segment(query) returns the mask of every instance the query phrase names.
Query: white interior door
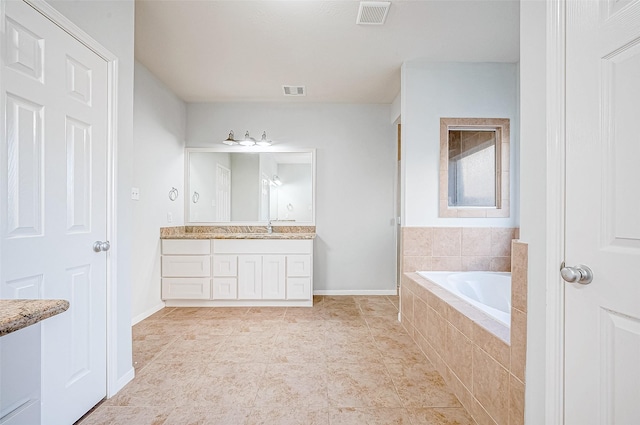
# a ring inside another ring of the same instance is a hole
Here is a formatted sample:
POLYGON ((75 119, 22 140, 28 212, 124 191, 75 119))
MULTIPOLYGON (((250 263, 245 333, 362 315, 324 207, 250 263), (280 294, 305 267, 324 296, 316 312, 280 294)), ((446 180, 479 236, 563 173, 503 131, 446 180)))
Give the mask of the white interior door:
POLYGON ((42 423, 47 424, 70 424, 106 396, 106 254, 93 252, 94 241, 104 241, 106 236, 107 128, 107 63, 49 20, 22 1, 6 1, 3 20, 0 104, 3 129, 0 143, 2 243, 0 294, 1 298, 61 298, 71 301, 68 312, 42 322, 42 423))
POLYGON ((231 199, 230 201, 231 185, 231 170, 219 164, 216 164, 216 221, 221 222, 226 222, 230 221, 231 199))
POLYGON ((635 269, 640 263, 640 133, 638 126, 640 115, 640 1, 623 1, 569 0, 567 4, 566 74, 566 159, 566 233, 565 260, 568 267, 583 263, 592 269, 594 276, 591 284, 565 283, 565 424, 607 424, 632 425, 640 423, 640 275, 635 269))

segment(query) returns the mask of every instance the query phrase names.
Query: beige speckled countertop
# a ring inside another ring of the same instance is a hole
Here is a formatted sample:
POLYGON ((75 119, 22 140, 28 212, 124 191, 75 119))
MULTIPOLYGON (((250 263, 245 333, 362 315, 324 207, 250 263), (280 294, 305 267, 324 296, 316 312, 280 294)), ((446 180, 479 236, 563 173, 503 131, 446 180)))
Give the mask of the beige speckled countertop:
POLYGON ((177 226, 179 227, 161 228, 161 239, 314 239, 316 235, 314 226, 273 226, 273 233, 267 233, 266 227, 262 226, 177 226))
POLYGON ((38 299, 34 300, 26 299, 4 299, 0 301, 0 337, 29 326, 56 315, 65 312, 69 307, 69 302, 65 300, 42 300, 38 299))

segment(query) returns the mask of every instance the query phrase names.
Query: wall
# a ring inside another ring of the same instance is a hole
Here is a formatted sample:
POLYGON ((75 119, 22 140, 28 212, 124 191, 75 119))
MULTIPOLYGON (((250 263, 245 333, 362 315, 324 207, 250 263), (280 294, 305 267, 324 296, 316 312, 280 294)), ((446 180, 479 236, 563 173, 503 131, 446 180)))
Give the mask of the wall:
POLYGON ((516 227, 519 223, 518 204, 519 144, 517 74, 517 64, 497 63, 430 63, 416 61, 404 63, 402 70, 401 110, 402 114, 402 226, 465 226, 488 227, 516 227), (510 187, 511 213, 509 218, 438 218, 438 192, 440 141, 440 121, 441 117, 456 118, 509 118, 511 134, 511 160, 510 187))
POLYGON ((314 288, 318 291, 371 293, 377 291, 395 292, 396 285, 395 268, 394 195, 394 175, 396 167, 395 128, 389 121, 390 105, 302 104, 292 103, 222 103, 218 104, 188 104, 187 144, 191 147, 222 147, 221 142, 232 129, 239 135, 248 130, 255 136, 265 131, 275 141, 274 148, 317 148, 316 218, 317 236, 314 245, 314 288))
POLYGON ((520 187, 522 208, 521 217, 521 240, 529 244, 528 330, 527 334, 528 342, 526 380, 527 380, 525 409, 526 423, 531 424, 545 423, 545 400, 546 306, 546 236, 547 230, 546 172, 547 137, 546 104, 546 14, 547 2, 523 1, 521 5, 520 41, 521 59, 520 65, 521 77, 521 156, 528 159, 522 162, 520 187))
POLYGON ((133 158, 134 168, 132 186, 140 188, 140 201, 131 201, 134 221, 132 248, 133 277, 132 290, 132 311, 133 323, 136 323, 164 306, 160 296, 160 249, 159 228, 163 226, 178 226, 184 224, 184 142, 186 130, 186 105, 171 92, 141 63, 135 62, 134 112, 134 143, 133 158), (173 186, 179 190, 179 195, 176 201, 171 201, 167 195, 173 186), (168 214, 172 214, 172 222, 168 223, 168 214))
POLYGON ((131 300, 133 217, 131 211, 130 189, 132 182, 133 160, 133 95, 134 73, 134 0, 113 1, 91 0, 48 0, 51 5, 118 57, 118 114, 116 118, 118 131, 116 152, 117 158, 117 215, 116 219, 117 229, 117 257, 116 262, 117 272, 112 290, 116 292, 117 301, 116 322, 118 339, 115 358, 109 360, 115 362, 115 375, 118 382, 115 386, 120 387, 133 377, 131 339, 131 300))

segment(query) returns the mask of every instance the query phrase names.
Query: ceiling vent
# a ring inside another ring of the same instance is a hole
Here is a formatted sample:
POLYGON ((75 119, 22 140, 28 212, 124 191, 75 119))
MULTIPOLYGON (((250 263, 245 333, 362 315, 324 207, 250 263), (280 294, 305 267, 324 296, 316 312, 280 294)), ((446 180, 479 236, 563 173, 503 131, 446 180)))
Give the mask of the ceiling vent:
POLYGON ((360 2, 356 23, 360 25, 380 25, 384 24, 391 2, 365 1, 360 2))
POLYGON ((283 91, 285 96, 306 96, 306 91, 305 86, 291 86, 283 85, 283 91))

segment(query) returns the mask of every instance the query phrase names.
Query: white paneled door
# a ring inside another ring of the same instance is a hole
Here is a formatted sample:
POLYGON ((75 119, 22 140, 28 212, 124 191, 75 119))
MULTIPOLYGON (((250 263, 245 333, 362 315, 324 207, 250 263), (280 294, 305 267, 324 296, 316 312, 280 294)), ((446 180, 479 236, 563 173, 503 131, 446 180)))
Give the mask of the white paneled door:
POLYGON ((565 283, 565 421, 566 425, 601 424, 640 425, 640 274, 634 269, 640 265, 640 135, 638 127, 640 116, 640 1, 569 0, 567 4, 566 38, 566 266, 584 264, 593 270, 593 280, 590 284, 565 283))
POLYGON ((94 242, 106 239, 107 161, 107 63, 56 25, 22 1, 4 1, 0 94, 2 123, 0 147, 1 233, 0 297, 5 298, 58 298, 70 300, 68 312, 42 322, 42 423, 47 424, 71 424, 106 395, 106 265, 108 253, 93 251, 94 242))

